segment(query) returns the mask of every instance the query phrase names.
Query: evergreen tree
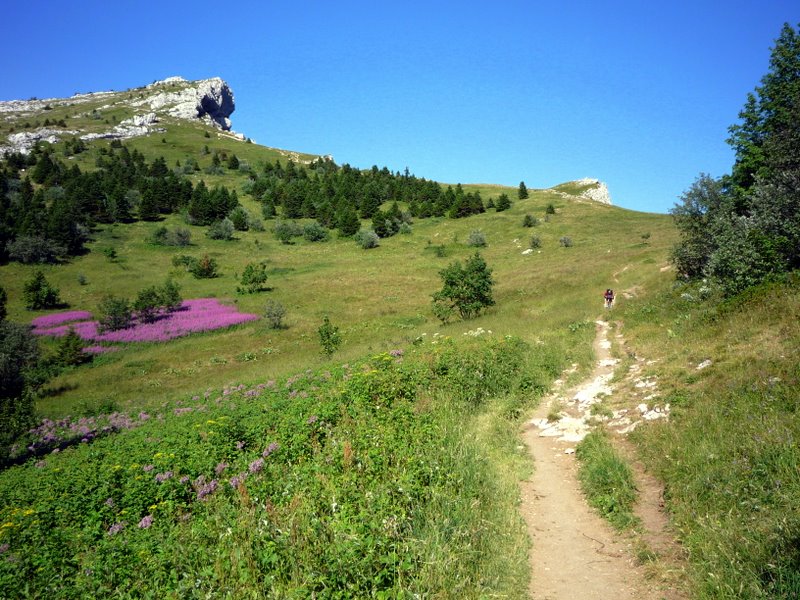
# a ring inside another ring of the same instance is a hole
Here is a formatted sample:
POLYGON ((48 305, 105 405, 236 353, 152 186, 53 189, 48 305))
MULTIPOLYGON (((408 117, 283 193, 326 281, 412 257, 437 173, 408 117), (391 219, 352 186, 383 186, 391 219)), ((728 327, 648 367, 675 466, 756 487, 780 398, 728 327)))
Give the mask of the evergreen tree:
POLYGON ((357 233, 361 226, 361 222, 356 212, 353 207, 349 206, 343 209, 339 214, 337 220, 337 226, 340 236, 345 237, 351 236, 357 233))
POLYGON ((518 199, 523 200, 521 199, 526 199, 530 196, 529 195, 527 188, 524 182, 525 181, 521 181, 519 185, 518 194, 518 199))
POLYGON ((511 207, 511 203, 510 199, 508 195, 503 192, 498 198, 495 207, 496 212, 501 212, 507 210, 511 207))

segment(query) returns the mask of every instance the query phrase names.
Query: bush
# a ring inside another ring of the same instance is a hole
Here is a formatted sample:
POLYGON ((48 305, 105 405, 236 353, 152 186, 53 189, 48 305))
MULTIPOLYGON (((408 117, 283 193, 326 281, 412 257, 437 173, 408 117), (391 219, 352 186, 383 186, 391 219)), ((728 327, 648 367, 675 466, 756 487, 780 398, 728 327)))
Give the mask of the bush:
POLYGON ((156 286, 150 286, 138 292, 137 296, 132 305, 132 309, 136 314, 140 321, 147 323, 155 322, 158 312, 161 307, 161 294, 156 286))
POLYGON ((169 231, 166 227, 161 226, 154 231, 149 240, 153 245, 185 247, 191 245, 191 233, 186 227, 178 227, 173 231, 169 231))
POLYGON ((0 325, 0 465, 7 459, 9 448, 15 439, 31 428, 35 422, 34 404, 29 388, 27 374, 36 366, 39 360, 38 344, 29 327, 24 325, 3 321, 0 325))
POLYGON ((572 239, 568 236, 562 236, 559 240, 559 244, 563 247, 572 247, 573 244, 572 239))
POLYGON ((491 276, 491 271, 480 254, 476 252, 466 263, 463 268, 458 260, 439 272, 443 282, 443 289, 433 294, 433 309, 435 316, 445 324, 457 310, 462 319, 473 318, 490 306, 494 305, 492 294, 493 282, 491 276))
POLYGON ((277 221, 274 227, 274 232, 277 239, 284 244, 292 244, 292 238, 303 235, 303 230, 300 225, 293 221, 284 221, 277 221))
POLYGON ((272 329, 280 329, 284 328, 283 319, 285 315, 286 311, 283 305, 279 302, 272 300, 267 302, 265 310, 265 316, 269 324, 272 329))
POLYGON ((522 223, 523 227, 528 227, 526 228, 534 227, 538 225, 538 219, 534 216, 530 214, 526 214, 524 218, 522 223))
POLYGON ((511 207, 511 200, 507 194, 503 193, 498 198, 495 204, 495 208, 496 212, 501 212, 507 210, 511 207))
POLYGON ((541 239, 539 236, 533 235, 530 241, 530 248, 532 249, 536 249, 541 248, 542 244, 541 239))
POLYGON ((318 332, 320 342, 323 352, 328 356, 330 356, 337 350, 341 343, 341 337, 339 333, 339 328, 331 324, 328 316, 326 315, 321 326, 319 327, 318 332))
POLYGON ((379 246, 379 236, 372 230, 366 230, 362 229, 355 234, 354 239, 361 248, 366 249, 374 248, 379 246))
POLYGON ((6 320, 7 314, 7 293, 4 288, 0 285, 0 323, 6 320))
POLYGON ((266 264, 262 262, 258 263, 248 263, 245 268, 240 280, 241 287, 237 287, 237 292, 242 293, 256 293, 262 290, 263 285, 267 280, 266 264))
POLYGON ((65 248, 47 239, 37 236, 21 236, 8 245, 9 258, 25 264, 48 263, 57 263, 58 257, 63 256, 67 253, 65 248))
POLYGON ((245 208, 241 206, 237 206, 229 213, 228 218, 231 222, 235 230, 240 231, 246 231, 249 227, 249 215, 245 208))
POLYGON ((551 203, 549 203, 546 208, 546 214, 551 215, 552 215, 556 214, 556 210, 554 205, 551 203))
POLYGON ((253 215, 248 214, 248 228, 253 231, 257 232, 261 232, 265 231, 264 225, 261 219, 253 215))
POLYGON ((207 235, 210 239, 228 241, 232 240, 235 228, 233 222, 228 218, 223 219, 223 220, 212 223, 207 230, 207 235))
POLYGON ((23 290, 23 299, 25 306, 28 310, 35 310, 53 308, 62 304, 59 295, 59 290, 48 283, 42 271, 36 271, 31 279, 25 283, 23 290))
POLYGON ((172 312, 178 309, 182 303, 182 297, 180 293, 180 285, 168 278, 159 290, 159 300, 160 306, 169 312, 172 312))
POLYGON ((399 233, 405 235, 411 234, 412 232, 412 228, 410 224, 409 223, 404 221, 400 226, 399 229, 399 233))
POLYGON ((303 235, 306 240, 312 242, 320 242, 327 241, 329 237, 328 230, 317 223, 308 223, 303 230, 303 235))
POLYGON ((189 269, 193 276, 197 278, 214 278, 218 277, 218 265, 215 259, 210 257, 206 253, 201 259, 194 259, 189 269))
POLYGON ((66 335, 60 338, 57 345, 56 356, 56 361, 59 365, 66 366, 75 366, 92 361, 92 356, 82 350, 85 345, 84 340, 78 335, 74 328, 70 327, 66 335))
POLYGON ((126 328, 130 326, 133 316, 132 310, 128 299, 124 298, 118 298, 112 295, 107 295, 98 306, 98 331, 101 333, 108 331, 114 331, 126 328))
POLYGON ((470 233, 466 243, 467 246, 474 247, 484 247, 487 245, 486 241, 485 236, 481 230, 475 230, 470 233))

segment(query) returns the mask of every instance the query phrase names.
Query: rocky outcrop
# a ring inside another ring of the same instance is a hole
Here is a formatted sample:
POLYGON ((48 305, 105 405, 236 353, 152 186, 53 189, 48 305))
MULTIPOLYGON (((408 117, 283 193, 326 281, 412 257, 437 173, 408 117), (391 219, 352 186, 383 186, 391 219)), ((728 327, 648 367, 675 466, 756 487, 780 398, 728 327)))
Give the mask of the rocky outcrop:
MULTIPOLYGON (((12 123, 38 117, 50 108, 86 105, 86 112, 74 116, 83 118, 90 117, 94 118, 109 109, 127 108, 133 115, 104 131, 98 131, 95 126, 91 132, 77 130, 73 127, 67 128, 44 127, 9 135, 4 144, 0 139, 0 155, 12 152, 28 153, 40 141, 55 143, 67 136, 77 136, 86 141, 101 139, 114 139, 123 140, 165 130, 156 124, 168 117, 191 120, 198 119, 226 132, 231 130, 230 116, 235 108, 234 95, 227 83, 219 77, 196 81, 188 81, 180 77, 170 77, 141 88, 119 92, 99 92, 88 94, 78 94, 66 99, 37 99, 0 102, 0 118, 7 118, 12 123)), ((237 139, 245 139, 242 134, 237 139)))
POLYGON ((152 84, 146 89, 156 92, 130 104, 138 107, 147 106, 153 111, 167 114, 174 117, 188 119, 201 119, 226 131, 231 129, 230 116, 235 109, 233 93, 225 81, 220 78, 214 78, 192 82, 188 82, 179 77, 171 77, 152 84))
POLYGON ((590 186, 581 192, 579 196, 605 204, 611 205, 612 203, 609 191, 607 185, 603 182, 597 179, 589 178, 584 178, 574 182, 580 185, 590 186))

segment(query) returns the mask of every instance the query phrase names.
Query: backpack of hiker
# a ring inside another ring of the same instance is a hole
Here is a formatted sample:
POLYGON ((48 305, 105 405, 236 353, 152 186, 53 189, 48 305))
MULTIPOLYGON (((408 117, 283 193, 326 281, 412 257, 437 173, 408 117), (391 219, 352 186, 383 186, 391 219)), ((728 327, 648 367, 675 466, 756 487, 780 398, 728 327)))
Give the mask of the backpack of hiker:
POLYGON ((610 308, 613 306, 614 298, 614 293, 612 289, 608 288, 605 293, 604 295, 605 305, 606 308, 610 308))

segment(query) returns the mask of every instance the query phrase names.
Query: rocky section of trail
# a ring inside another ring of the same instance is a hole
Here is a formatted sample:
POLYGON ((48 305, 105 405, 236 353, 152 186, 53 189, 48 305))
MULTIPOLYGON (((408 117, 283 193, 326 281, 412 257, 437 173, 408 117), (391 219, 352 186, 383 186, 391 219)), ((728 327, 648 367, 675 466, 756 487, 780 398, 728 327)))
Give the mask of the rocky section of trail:
POLYGON ((637 378, 641 368, 638 362, 633 363, 626 376, 643 383, 639 389, 651 400, 645 411, 642 406, 610 412, 592 409, 614 394, 614 370, 619 361, 611 356, 608 323, 598 320, 595 344, 596 364, 589 377, 573 388, 565 389, 563 379, 556 382, 553 392, 541 404, 523 432, 523 437, 534 462, 534 476, 528 481, 522 482, 522 513, 527 523, 533 546, 530 556, 531 578, 530 596, 540 600, 554 600, 582 598, 619 600, 648 599, 682 600, 686 597, 674 584, 673 578, 665 578, 640 561, 643 549, 659 558, 665 556, 672 560, 678 556, 662 507, 660 485, 632 460, 640 493, 640 505, 637 510, 644 530, 637 534, 618 534, 586 504, 578 480, 574 446, 600 422, 621 436, 647 420, 668 418, 669 406, 657 404, 657 392, 654 380, 637 378))

